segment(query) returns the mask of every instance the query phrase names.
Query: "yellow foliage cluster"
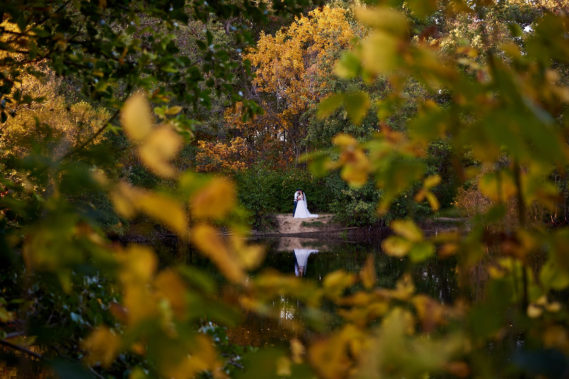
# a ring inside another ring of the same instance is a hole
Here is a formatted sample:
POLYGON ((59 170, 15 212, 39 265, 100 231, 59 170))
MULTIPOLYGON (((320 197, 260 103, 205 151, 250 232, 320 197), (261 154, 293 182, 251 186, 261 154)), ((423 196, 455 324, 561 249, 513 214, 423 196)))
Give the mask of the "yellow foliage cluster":
POLYGON ((208 141, 202 140, 198 141, 198 151, 196 155, 196 166, 199 171, 207 172, 220 171, 238 171, 248 168, 252 154, 246 140, 241 137, 236 137, 231 139, 228 143, 208 141))
POLYGON ((18 33, 22 32, 18 26, 14 23, 5 20, 0 23, 0 30, 5 30, 9 33, 0 33, 0 43, 4 44, 8 48, 0 50, 0 60, 8 57, 21 61, 24 57, 24 53, 27 49, 28 39, 18 33), (17 52, 20 51, 21 53, 17 52))
MULTIPOLYGON (((277 353, 273 372, 267 370, 266 376, 292 376, 297 365, 307 364, 322 378, 366 377, 421 377, 441 374, 468 377, 479 361, 487 356, 487 345, 520 328, 528 333, 523 337, 567 353, 569 346, 563 304, 554 298, 569 287, 568 251, 569 228, 535 228, 520 220, 520 226, 496 242, 499 256, 486 265, 488 276, 498 284, 497 292, 488 291, 488 302, 472 305, 469 298, 459 298, 450 306, 418 292, 409 272, 401 275, 394 288, 379 288, 373 258, 369 258, 358 274, 340 270, 327 274, 319 283, 266 270, 250 277, 246 271, 256 268, 263 256, 263 248, 245 243, 242 231, 231 221, 236 212, 236 189, 229 179, 179 172, 171 163, 180 149, 180 138, 169 124, 155 125, 146 98, 139 93, 127 101, 121 115, 122 124, 142 163, 159 177, 170 180, 173 188, 156 191, 135 187, 124 182, 105 183, 117 212, 129 220, 140 213, 171 229, 183 243, 189 243, 211 260, 228 281, 230 299, 222 298, 213 284, 206 284, 191 267, 159 268, 157 257, 149 247, 134 245, 126 247, 110 246, 97 233, 73 219, 47 220, 23 240, 22 254, 29 270, 61 271, 86 260, 73 241, 85 245, 87 241, 112 254, 105 256, 117 272, 116 288, 123 295, 119 303, 108 304, 119 326, 99 326, 83 341, 87 364, 109 366, 123 350, 146 357, 159 376, 177 378, 194 377, 207 370, 215 377, 224 377, 221 359, 211 340, 192 329, 212 302, 222 302, 264 317, 278 318, 281 312, 273 306, 284 298, 296 299, 298 306, 286 309, 293 319, 284 326, 300 334, 304 331, 302 315, 316 323, 330 315, 340 322, 323 322, 322 334, 308 333, 291 341, 290 351, 277 353), (528 262, 537 258, 545 263, 535 270, 529 270, 528 262), (499 319, 495 313, 507 314, 508 319, 499 319), (218 225, 226 226, 228 233, 222 233, 218 225), (525 314, 515 310, 520 303, 525 314)), ((395 197, 422 179, 414 200, 427 200, 435 210, 439 204, 432 191, 441 177, 427 175, 421 161, 429 142, 452 135, 458 147, 470 146, 473 155, 493 169, 478 177, 478 187, 486 198, 499 203, 516 196, 523 206, 538 202, 545 207, 552 206, 558 193, 548 179, 555 167, 567 161, 569 151, 552 117, 547 117, 556 104, 567 105, 567 90, 550 70, 531 76, 539 68, 520 64, 513 68, 494 60, 493 84, 466 77, 456 67, 441 61, 435 48, 409 39, 409 22, 403 14, 382 6, 357 10, 358 18, 373 30, 352 55, 366 72, 366 80, 385 74, 396 92, 407 76, 414 75, 433 91, 445 86, 457 90, 447 110, 429 102, 409 124, 409 134, 390 130, 386 125, 373 140, 363 143, 344 133, 333 138, 335 160, 321 153, 323 169, 341 169, 343 178, 356 187, 373 175, 384 192, 378 211, 385 212, 395 197), (506 150, 512 161, 500 166, 495 164, 506 150), (520 74, 515 69, 528 68, 520 74)), ((497 211, 462 235, 454 231, 428 236, 411 218, 390 223, 394 234, 382 242, 385 253, 397 258, 409 257, 412 262, 423 261, 437 254, 441 258, 460 253, 456 268, 458 275, 481 261, 484 249, 490 247, 482 228, 500 217, 497 211)), ((520 51, 510 46, 511 60, 523 59, 520 51)), ((298 19, 296 28, 305 28, 313 21, 298 19)), ((350 67, 341 67, 336 71, 350 76, 350 67)), ((292 72, 302 63, 290 61, 292 72)), ((10 320, 4 309, 0 319, 10 320)), ((293 106, 303 102, 290 99, 293 106)), ((280 92, 285 99, 287 86, 280 92)))
MULTIPOLYGON (((236 192, 233 182, 221 177, 206 178, 188 172, 174 175, 183 197, 133 187, 126 183, 107 184, 116 210, 125 217, 130 218, 141 213, 170 228, 184 241, 188 241, 213 262, 232 285, 236 303, 244 310, 268 317, 279 318, 279 310, 274 308, 275 300, 290 297, 297 299, 308 306, 308 312, 318 312, 324 301, 338 306, 338 314, 345 322, 325 335, 302 342, 298 339, 291 340, 291 353, 284 352, 275 358, 275 374, 290 376, 295 365, 310 364, 322 378, 358 376, 372 377, 389 370, 399 351, 421 351, 422 361, 398 358, 398 369, 403 376, 425 372, 452 372, 447 363, 464 352, 464 340, 459 338, 429 339, 412 335, 418 326, 430 332, 458 314, 458 310, 444 306, 428 296, 417 294, 409 275, 402 276, 394 289, 378 289, 373 257, 369 257, 360 273, 350 273, 340 270, 330 273, 318 284, 268 270, 249 278, 247 271, 256 268, 265 254, 262 247, 245 243, 240 229, 230 227, 231 234, 223 235, 216 225, 227 222, 236 207, 236 192), (380 326, 374 326, 380 317, 384 320, 380 326)), ((120 332, 105 326, 99 326, 82 343, 87 353, 86 362, 91 365, 109 366, 120 352, 128 351, 155 359, 157 371, 166 377, 179 378, 193 377, 205 370, 217 377, 224 377, 221 360, 210 338, 190 332, 183 325, 202 313, 195 305, 201 295, 193 292, 182 269, 166 268, 159 270, 156 254, 148 247, 132 245, 125 248, 116 248, 114 257, 122 296, 121 304, 111 304, 111 311, 122 326, 120 332), (156 355, 155 346, 160 346, 161 351, 156 355)), ((131 141, 137 143, 139 156, 148 137, 155 130, 146 99, 139 93, 128 101, 122 111, 121 120, 131 141)), ((412 245, 419 254, 424 253, 424 234, 410 221, 393 225, 398 234, 412 245)), ((335 143, 347 149, 356 147, 357 143, 346 136, 337 138, 335 143)), ((305 328, 296 317, 286 326, 298 332, 305 328)), ((159 145, 171 143, 168 134, 158 134, 155 138, 164 141, 151 143, 159 145)), ((36 258, 30 248, 25 260, 31 264, 36 258)), ((430 179, 424 186, 428 189, 436 180, 430 179)), ((142 161, 151 169, 156 165, 152 162, 142 161)), ((464 367, 464 363, 458 361, 451 367, 464 367)), ((70 223, 70 234, 77 230, 70 223)), ((288 310, 296 315, 297 310, 293 307, 288 310)), ((170 173, 157 171, 168 178, 170 173)))
POLYGON ((221 362, 218 358, 212 341, 203 335, 192 338, 181 338, 178 327, 189 319, 190 303, 187 294, 188 288, 180 273, 172 269, 165 269, 156 273, 157 258, 149 248, 138 246, 132 246, 120 252, 117 259, 120 264, 119 278, 122 286, 122 305, 114 304, 112 311, 116 318, 124 324, 125 332, 131 338, 123 339, 114 331, 105 326, 98 326, 83 343, 83 348, 88 351, 86 360, 89 365, 101 364, 107 368, 121 351, 129 350, 143 356, 148 348, 146 340, 151 337, 155 327, 159 329, 163 343, 169 343, 171 354, 164 354, 158 363, 158 369, 164 376, 174 378, 184 378, 193 377, 205 370, 212 372, 216 378, 225 377, 221 362))
POLYGON ((569 0, 530 0, 532 1, 524 0, 507 0, 506 3, 524 6, 531 6, 543 10, 559 14, 569 11, 569 0))
MULTIPOLYGON (((51 71, 45 69, 45 79, 39 79, 31 75, 23 75, 22 82, 17 86, 24 96, 43 97, 45 101, 35 102, 30 105, 22 105, 8 109, 15 114, 9 117, 3 126, 3 132, 0 136, 0 149, 4 154, 11 153, 22 155, 28 152, 32 146, 47 143, 57 143, 57 147, 54 151, 56 156, 61 156, 84 141, 89 138, 109 120, 110 116, 109 112, 103 108, 96 108, 84 101, 71 104, 65 100, 64 95, 59 95, 61 85, 51 71)), ((102 135, 95 139, 95 144, 101 140, 102 135)))
POLYGON ((326 81, 331 77, 332 67, 340 51, 349 47, 356 34, 346 17, 346 9, 325 6, 309 12, 308 16, 303 16, 299 18, 287 28, 279 30, 274 36, 261 34, 256 47, 243 57, 249 59, 255 70, 256 76, 253 82, 261 92, 272 93, 279 99, 287 103, 283 112, 285 119, 300 113, 321 96, 323 88, 326 88, 326 81))
MULTIPOLYGON (((139 93, 128 99, 121 112, 121 122, 130 141, 135 145, 137 154, 145 166, 159 176, 177 181, 179 188, 183 188, 184 197, 135 187, 123 181, 113 184, 103 177, 98 180, 108 188, 115 210, 122 216, 129 219, 142 214, 169 228, 183 241, 191 243, 215 264, 228 280, 235 284, 245 286, 248 279, 246 272, 259 264, 264 254, 262 246, 245 244, 241 229, 234 228, 229 236, 223 236, 215 225, 225 222, 235 210, 237 199, 235 187, 231 181, 222 177, 205 178, 192 173, 180 173, 169 163, 177 153, 180 143, 179 137, 168 124, 154 125, 148 102, 143 94, 139 93)), ((203 371, 208 371, 216 377, 225 377, 220 359, 210 338, 187 329, 186 323, 203 315, 196 303, 199 299, 191 291, 186 279, 178 269, 168 268, 159 271, 157 256, 149 247, 132 245, 125 248, 116 248, 113 259, 118 268, 118 276, 122 297, 121 304, 112 304, 111 310, 124 329, 121 334, 105 326, 99 326, 83 341, 83 348, 88 351, 86 362, 91 365, 100 364, 108 367, 120 352, 127 351, 142 355, 149 355, 153 345, 162 346, 158 357, 154 356, 158 371, 165 377, 180 378, 193 377, 203 371)), ((37 249, 26 249, 27 264, 38 267, 37 249)))
POLYGON ((300 116, 330 91, 329 81, 332 77, 334 63, 342 50, 350 47, 361 31, 350 23, 348 11, 344 9, 327 5, 309 12, 307 16, 298 17, 289 27, 278 30, 274 36, 262 33, 255 47, 245 54, 243 58, 250 61, 255 72, 254 84, 255 92, 270 95, 259 102, 265 113, 247 121, 243 121, 241 103, 228 109, 225 115, 226 128, 237 130, 242 136, 225 143, 217 142, 200 142, 199 164, 207 171, 215 167, 226 169, 240 169, 245 161, 241 159, 233 165, 222 164, 220 160, 226 157, 236 158, 233 151, 241 146, 242 137, 251 141, 250 156, 264 158, 278 166, 286 166, 300 155, 299 144, 305 134, 304 128, 299 120, 300 116), (267 158, 267 153, 274 154, 267 158))

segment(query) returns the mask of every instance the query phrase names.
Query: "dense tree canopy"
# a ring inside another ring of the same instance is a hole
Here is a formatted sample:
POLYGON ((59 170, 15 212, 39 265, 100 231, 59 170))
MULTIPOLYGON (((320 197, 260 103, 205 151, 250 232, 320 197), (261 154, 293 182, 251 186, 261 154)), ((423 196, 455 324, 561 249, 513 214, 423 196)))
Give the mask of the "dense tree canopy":
POLYGON ((341 377, 455 377, 566 376, 569 369, 569 328, 567 301, 569 288, 568 213, 569 7, 566 1, 389 0, 368 4, 313 4, 293 0, 269 2, 145 1, 46 1, 2 2, 0 30, 0 322, 1 368, 20 375, 72 377, 341 377), (304 279, 261 267, 266 248, 247 240, 249 212, 277 211, 290 197, 289 188, 300 183, 331 197, 342 219, 363 224, 388 220, 391 234, 381 242, 383 252, 398 263, 390 268, 376 266, 379 258, 370 254, 358 270, 339 269, 318 278, 304 279), (238 326, 247 315, 278 322, 286 332, 287 344, 239 350, 217 334, 221 328, 238 326), (462 228, 427 234, 420 225, 452 202, 469 217, 462 228), (451 268, 454 296, 438 296, 419 284, 431 265, 441 262, 451 268), (311 172, 274 169, 295 163, 308 165, 311 172), (194 252, 207 264, 194 265, 194 252))
POLYGON ((242 152, 241 166, 255 159, 263 159, 270 164, 283 167, 290 164, 307 150, 303 143, 309 124, 305 115, 307 111, 313 109, 320 99, 334 89, 333 66, 341 51, 349 47, 360 31, 350 22, 348 13, 344 8, 324 6, 296 19, 290 26, 282 28, 273 35, 261 33, 255 47, 249 50, 243 57, 251 64, 255 74, 250 91, 250 98, 258 102, 264 113, 251 119, 243 119, 244 111, 242 104, 226 111, 225 125, 228 142, 200 142, 201 151, 199 158, 207 169, 217 168, 210 164, 206 166, 209 157, 225 145, 228 152, 238 146, 242 152))

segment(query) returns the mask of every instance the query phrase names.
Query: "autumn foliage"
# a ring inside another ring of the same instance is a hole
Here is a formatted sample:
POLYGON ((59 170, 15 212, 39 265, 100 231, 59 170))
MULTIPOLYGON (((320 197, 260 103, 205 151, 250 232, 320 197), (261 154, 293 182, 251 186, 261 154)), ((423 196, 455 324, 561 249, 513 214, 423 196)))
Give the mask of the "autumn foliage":
MULTIPOLYGON (((128 150, 158 184, 144 187, 117 173, 121 160, 102 166, 82 141, 95 142, 94 151, 109 141, 96 139, 101 126, 108 123, 106 111, 45 93, 49 109, 25 104, 3 124, 2 149, 32 138, 33 143, 2 157, 0 213, 0 341, 4 348, 64 373, 105 376, 186 378, 204 376, 224 379, 237 370, 245 377, 255 377, 256 367, 267 377, 372 378, 566 376, 569 366, 569 327, 567 301, 569 289, 569 229, 566 224, 549 225, 546 218, 567 206, 566 187, 569 158, 568 13, 548 0, 540 1, 528 21, 503 17, 519 10, 520 2, 407 0, 403 6, 356 6, 353 21, 343 9, 323 6, 272 36, 262 34, 256 47, 244 54, 256 71, 252 92, 267 112, 252 119, 242 118, 245 100, 225 112, 225 141, 200 141, 197 159, 203 171, 238 170, 261 157, 281 166, 301 155, 316 177, 335 171, 354 189, 373 184, 381 193, 376 213, 384 217, 401 196, 438 212, 440 204, 435 193, 443 178, 430 170, 425 159, 431 145, 443 141, 452 148, 453 168, 462 183, 472 183, 481 196, 467 222, 456 228, 429 233, 410 215, 388 223, 392 233, 381 241, 382 253, 400 264, 396 279, 387 283, 382 276, 393 271, 391 266, 376 267, 377 256, 370 255, 358 270, 339 269, 310 280, 261 267, 266 248, 249 241, 235 182, 219 175, 201 174, 176 164, 184 148, 180 119, 169 119, 186 110, 180 105, 152 108, 150 100, 162 102, 167 96, 156 89, 130 91, 116 112, 118 123, 104 138, 119 140, 120 149, 128 150), (294 336, 284 344, 251 349, 252 363, 228 367, 230 359, 220 348, 220 340, 203 333, 203 324, 236 326, 248 315, 275 321, 294 336), (312 152, 303 144, 304 116, 319 103, 316 118, 335 117, 341 109, 356 126, 371 112, 379 113, 379 131, 366 141, 345 133, 335 134, 327 150, 312 152), (122 223, 146 223, 148 236, 157 230, 174 237, 179 257, 170 251, 165 258, 144 239, 119 239, 92 216, 100 197, 122 223), (508 38, 501 27, 493 40, 480 31, 481 44, 431 33, 418 36, 416 31, 430 21, 435 29, 462 21, 476 27, 484 17, 511 22, 508 38), (405 98, 408 83, 419 86, 429 95, 418 98, 416 110, 407 117, 401 131, 390 125, 389 113, 397 110, 376 99, 375 84, 381 81, 391 100, 405 98), (454 296, 448 300, 417 282, 437 263, 445 263, 452 275, 454 296), (51 132, 79 158, 72 160, 27 128, 33 120, 37 127, 57 120, 51 132), (190 246, 208 264, 207 269, 184 260, 190 246), (363 82, 360 88, 334 88, 336 80, 363 82), (285 313, 278 305, 288 301, 292 305, 285 313), (481 278, 474 286, 473 272, 481 278), (355 22, 366 28, 361 34, 355 22)), ((142 48, 130 62, 147 59, 169 79, 186 60, 162 61, 142 48)), ((98 26, 110 3, 103 1, 89 9, 98 26)), ((52 35, 37 22, 27 37, 47 38, 52 35)), ((160 52, 175 50, 168 40, 153 47, 160 52)), ((198 94, 203 83, 194 76, 187 79, 198 94)), ((184 21, 187 9, 168 2, 184 21)), ((203 44, 205 58, 217 47, 203 44)), ((66 33, 55 33, 52 40, 60 42, 66 33)), ((235 18, 228 18, 225 29, 230 30, 235 18)), ((9 83, 8 91, 17 90, 19 83, 9 83)), ((83 40, 67 40, 82 47, 83 40)), ((215 78, 223 82, 225 69, 215 78)), ((113 36, 111 27, 100 32, 113 36)), ((0 103, 4 109, 17 105, 0 103)))
POLYGON ((258 101, 263 109, 263 114, 244 120, 240 103, 226 110, 224 128, 227 132, 227 141, 199 141, 198 168, 207 171, 220 168, 240 169, 246 166, 248 162, 262 160, 275 167, 284 167, 291 164, 304 152, 309 151, 303 144, 307 126, 302 116, 309 110, 314 108, 320 99, 334 89, 332 84, 334 64, 341 51, 351 46, 355 38, 363 32, 351 22, 349 13, 346 9, 326 5, 297 18, 291 25, 276 32, 274 36, 262 33, 255 46, 242 57, 250 62, 255 74, 252 84, 252 98, 258 101), (232 159, 230 164, 221 162, 223 157, 232 159))

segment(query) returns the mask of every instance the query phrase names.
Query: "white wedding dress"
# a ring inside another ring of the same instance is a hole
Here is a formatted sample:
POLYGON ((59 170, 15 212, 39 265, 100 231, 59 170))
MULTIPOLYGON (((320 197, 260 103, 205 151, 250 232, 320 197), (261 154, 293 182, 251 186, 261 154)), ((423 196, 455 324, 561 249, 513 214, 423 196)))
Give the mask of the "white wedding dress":
POLYGON ((298 200, 295 212, 294 214, 294 218, 317 218, 319 214, 311 214, 308 209, 307 206, 306 195, 304 195, 303 199, 298 200))
POLYGON ((318 253, 319 250, 315 249, 296 249, 295 247, 294 252, 296 260, 295 265, 295 276, 304 276, 306 272, 307 261, 309 256, 312 254, 318 253))

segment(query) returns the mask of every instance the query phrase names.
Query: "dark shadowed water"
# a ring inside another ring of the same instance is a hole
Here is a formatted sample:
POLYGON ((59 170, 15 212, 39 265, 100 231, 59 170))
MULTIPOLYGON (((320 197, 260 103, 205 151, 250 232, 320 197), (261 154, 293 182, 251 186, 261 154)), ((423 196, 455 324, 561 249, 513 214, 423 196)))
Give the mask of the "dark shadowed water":
MULTIPOLYGON (((392 289, 410 264, 407 259, 396 258, 385 255, 380 249, 381 241, 369 241, 364 242, 328 239, 320 239, 292 237, 281 237, 254 241, 266 245, 268 250, 263 265, 258 271, 269 269, 319 282, 328 274, 337 270, 342 270, 352 273, 359 273, 364 265, 369 255, 373 255, 377 282, 377 286, 392 289)), ((297 318, 299 305, 297 301, 282 297, 273 302, 274 312, 280 316, 275 319, 259 317, 253 314, 245 315, 245 321, 242 326, 230 330, 229 335, 232 342, 242 345, 262 346, 286 343, 295 333, 289 326, 297 318)), ((413 265, 411 269, 413 281, 418 292, 427 294, 445 304, 452 302, 456 291, 454 268, 455 262, 433 259, 421 265, 413 265)))

